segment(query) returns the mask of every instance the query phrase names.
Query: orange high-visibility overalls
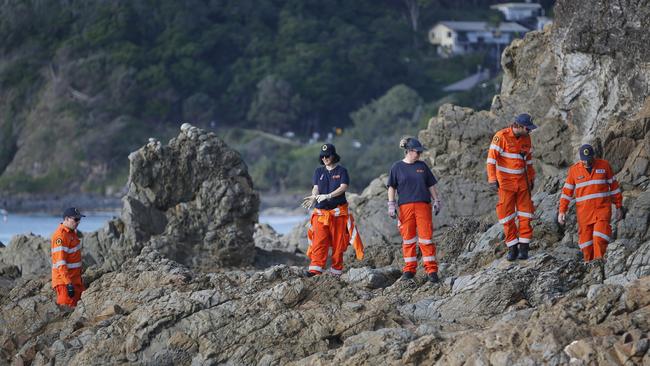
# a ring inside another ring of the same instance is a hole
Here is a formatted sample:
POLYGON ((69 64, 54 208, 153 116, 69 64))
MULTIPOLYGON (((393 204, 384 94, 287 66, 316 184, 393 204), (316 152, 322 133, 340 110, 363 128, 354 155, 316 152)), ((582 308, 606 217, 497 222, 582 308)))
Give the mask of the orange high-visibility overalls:
POLYGON ((81 247, 81 243, 76 231, 69 228, 61 223, 51 237, 52 278, 52 287, 57 293, 57 304, 65 305, 75 307, 81 295, 85 288, 82 281, 81 272, 82 266, 81 247), (74 297, 70 298, 67 293, 66 286, 69 284, 73 284, 75 291, 74 297))
POLYGON ((513 133, 512 128, 508 127, 497 132, 494 137, 490 146, 486 163, 489 183, 498 182, 499 188, 498 194, 499 200, 496 209, 498 220, 504 227, 505 243, 509 247, 522 243, 531 243, 533 232, 531 223, 534 213, 534 209, 528 185, 533 183, 535 178, 535 171, 532 165, 532 143, 529 135, 517 137, 513 133), (520 222, 518 228, 515 219, 520 222))
POLYGON ((559 213, 566 213, 570 202, 575 200, 579 235, 579 246, 583 254, 584 261, 588 262, 594 259, 598 259, 604 256, 608 244, 611 240, 612 230, 610 225, 611 215, 611 205, 615 204, 619 210, 622 206, 622 194, 618 182, 614 176, 610 164, 604 159, 594 159, 591 172, 587 170, 583 163, 579 162, 570 167, 561 195, 559 209, 559 213))

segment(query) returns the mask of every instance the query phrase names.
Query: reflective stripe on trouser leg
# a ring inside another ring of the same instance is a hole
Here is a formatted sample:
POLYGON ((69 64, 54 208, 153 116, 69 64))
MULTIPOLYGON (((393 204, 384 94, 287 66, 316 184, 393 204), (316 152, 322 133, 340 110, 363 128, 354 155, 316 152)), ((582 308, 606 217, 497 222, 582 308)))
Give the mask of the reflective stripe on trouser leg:
MULTIPOLYGON (((315 273, 322 273, 325 267, 327 259, 331 237, 329 225, 325 225, 322 223, 318 222, 318 217, 314 216, 311 223, 314 233, 311 248, 311 262, 309 267, 309 271, 315 273)), ((330 217, 330 223, 334 222, 334 217, 330 217)))
POLYGON ((585 262, 591 261, 594 257, 593 234, 594 224, 586 225, 579 225, 578 230, 578 243, 579 247, 583 254, 583 258, 585 262))
POLYGON ((399 228, 403 243, 402 247, 404 260, 405 264, 403 268, 403 272, 411 272, 415 273, 417 270, 417 256, 416 245, 417 239, 416 222, 414 204, 412 203, 399 205, 399 212, 400 224, 399 228))
POLYGON ((594 259, 603 258, 605 254, 608 245, 611 241, 612 230, 609 221, 601 220, 596 222, 594 226, 593 237, 593 243, 594 259))
POLYGON ((436 246, 432 239, 433 231, 431 203, 420 202, 415 204, 416 224, 419 240, 419 247, 422 254, 423 264, 426 273, 438 272, 438 265, 436 259, 436 246))
POLYGON ((408 244, 402 246, 403 252, 403 256, 405 264, 403 268, 403 272, 411 272, 415 273, 417 270, 417 259, 416 244, 408 244))
POLYGON ((516 192, 508 191, 501 189, 500 188, 498 193, 499 199, 496 208, 497 217, 499 218, 499 222, 503 224, 503 228, 506 245, 510 246, 518 244, 518 232, 515 220, 516 214, 516 192))
POLYGON ((520 240, 518 241, 521 243, 529 243, 533 237, 533 231, 531 223, 534 213, 534 207, 528 190, 517 191, 516 204, 519 224, 518 231, 520 240))

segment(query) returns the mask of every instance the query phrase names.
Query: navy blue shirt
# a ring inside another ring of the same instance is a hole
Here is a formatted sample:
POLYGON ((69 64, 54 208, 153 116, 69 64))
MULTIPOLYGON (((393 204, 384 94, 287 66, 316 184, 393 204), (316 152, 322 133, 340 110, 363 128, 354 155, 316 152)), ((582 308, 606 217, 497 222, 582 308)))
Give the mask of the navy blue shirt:
MULTIPOLYGON (((318 185, 318 194, 327 194, 333 192, 343 184, 349 185, 349 176, 347 170, 338 164, 333 170, 327 170, 325 166, 318 167, 315 171, 313 177, 313 185, 318 185)), ((329 210, 335 208, 339 205, 347 203, 345 193, 336 197, 332 197, 330 200, 326 200, 315 204, 316 208, 329 210)))
POLYGON ((405 163, 404 161, 397 161, 391 168, 388 180, 387 185, 396 189, 398 196, 398 205, 415 202, 422 202, 431 203, 431 194, 428 188, 438 183, 428 166, 423 161, 417 161, 412 164, 405 163))

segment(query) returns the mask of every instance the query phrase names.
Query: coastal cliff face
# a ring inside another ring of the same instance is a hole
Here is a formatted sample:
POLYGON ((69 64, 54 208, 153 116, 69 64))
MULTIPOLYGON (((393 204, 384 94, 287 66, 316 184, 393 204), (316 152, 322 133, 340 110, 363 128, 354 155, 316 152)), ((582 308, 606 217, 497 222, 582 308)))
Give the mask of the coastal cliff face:
MULTIPOLYGON (((122 215, 103 230, 86 236, 89 268, 84 275, 89 286, 77 308, 65 313, 56 307, 47 277, 15 278, 11 291, 0 292, 0 363, 44 365, 118 364, 204 365, 221 364, 380 364, 609 365, 650 364, 650 192, 647 179, 650 144, 650 70, 645 45, 650 44, 650 8, 648 2, 565 0, 557 2, 555 25, 515 42, 503 52, 504 81, 490 111, 476 111, 452 105, 444 106, 419 137, 429 149, 425 157, 437 173, 445 202, 434 237, 440 268, 441 284, 430 284, 420 272, 413 281, 400 281, 401 245, 396 226, 385 214, 385 177, 378 177, 362 194, 350 196, 350 204, 366 246, 366 258, 355 262, 350 249, 346 257, 346 273, 340 278, 325 276, 305 278, 302 267, 283 264, 256 271, 250 265, 250 256, 269 258, 272 253, 252 247, 257 198, 237 157, 204 132, 187 126, 167 147, 153 141, 131 155, 131 179, 122 215), (523 110, 532 114, 540 128, 532 134, 538 175, 534 196, 536 211, 531 257, 528 261, 507 262, 503 257, 502 233, 493 212, 495 197, 487 191, 485 173, 486 149, 494 132, 523 110), (610 160, 624 189, 624 205, 630 209, 626 219, 613 223, 615 240, 609 245, 605 266, 584 266, 578 247, 574 208, 565 227, 559 227, 555 221, 559 192, 567 167, 577 159, 576 147, 583 142, 593 142, 606 159, 610 160), (232 241, 220 242, 221 234, 232 241)), ((263 247, 302 251, 301 228, 282 244, 272 235, 254 237, 263 247)), ((0 274, 16 275, 12 268, 0 266, 0 274)))

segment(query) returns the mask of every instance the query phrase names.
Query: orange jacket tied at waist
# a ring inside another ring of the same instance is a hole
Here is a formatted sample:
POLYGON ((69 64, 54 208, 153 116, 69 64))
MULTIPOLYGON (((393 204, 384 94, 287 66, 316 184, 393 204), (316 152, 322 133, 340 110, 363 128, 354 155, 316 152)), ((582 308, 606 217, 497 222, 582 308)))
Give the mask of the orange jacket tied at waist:
POLYGON ((329 225, 331 217, 338 217, 343 216, 347 217, 347 229, 350 239, 348 244, 352 244, 355 250, 357 260, 362 260, 364 256, 364 246, 355 225, 353 216, 348 211, 348 204, 344 204, 339 206, 332 210, 316 209, 313 210, 307 233, 308 237, 309 247, 307 251, 307 257, 310 257, 311 251, 311 246, 314 234, 313 229, 311 226, 311 221, 316 217, 319 222, 326 226, 329 225))

